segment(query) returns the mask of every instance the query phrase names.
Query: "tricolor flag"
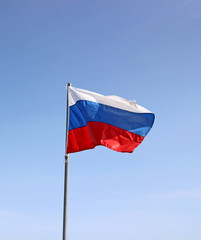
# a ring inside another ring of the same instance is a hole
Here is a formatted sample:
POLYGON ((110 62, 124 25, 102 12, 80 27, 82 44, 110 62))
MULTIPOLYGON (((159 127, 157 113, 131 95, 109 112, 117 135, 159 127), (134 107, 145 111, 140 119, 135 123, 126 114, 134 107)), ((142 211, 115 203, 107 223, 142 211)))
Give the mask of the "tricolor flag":
POLYGON ((89 91, 69 86, 68 89, 69 113, 68 139, 67 142, 67 153, 71 153, 94 148, 95 146, 102 145, 119 152, 127 152, 131 153, 143 140, 150 130, 154 121, 154 114, 148 110, 138 105, 133 101, 129 101, 116 96, 106 96, 89 91))

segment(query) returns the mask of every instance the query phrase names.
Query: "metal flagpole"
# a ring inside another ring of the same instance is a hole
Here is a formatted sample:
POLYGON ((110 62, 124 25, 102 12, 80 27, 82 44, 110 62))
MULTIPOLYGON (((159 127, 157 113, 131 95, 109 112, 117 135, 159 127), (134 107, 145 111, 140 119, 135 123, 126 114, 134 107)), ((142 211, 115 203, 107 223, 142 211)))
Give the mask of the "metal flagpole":
POLYGON ((68 83, 67 88, 67 100, 66 117, 66 132, 65 149, 65 165, 64 182, 64 198, 63 215, 63 240, 67 240, 67 214, 68 196, 68 179, 69 161, 69 154, 67 154, 67 149, 68 135, 69 117, 69 106, 68 95, 69 97, 68 90, 69 86, 71 86, 71 83, 68 83))

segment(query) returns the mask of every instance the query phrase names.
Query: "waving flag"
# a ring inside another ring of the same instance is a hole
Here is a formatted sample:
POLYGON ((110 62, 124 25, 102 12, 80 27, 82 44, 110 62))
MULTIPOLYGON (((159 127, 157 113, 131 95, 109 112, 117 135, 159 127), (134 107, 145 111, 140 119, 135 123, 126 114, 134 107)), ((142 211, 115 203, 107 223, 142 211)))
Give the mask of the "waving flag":
POLYGON ((154 114, 148 110, 138 105, 133 101, 129 101, 116 96, 104 96, 100 94, 69 86, 68 94, 69 104, 69 120, 67 153, 71 153, 94 148, 96 145, 102 145, 119 152, 127 152, 131 153, 143 140, 148 133, 152 126, 154 121, 154 114))

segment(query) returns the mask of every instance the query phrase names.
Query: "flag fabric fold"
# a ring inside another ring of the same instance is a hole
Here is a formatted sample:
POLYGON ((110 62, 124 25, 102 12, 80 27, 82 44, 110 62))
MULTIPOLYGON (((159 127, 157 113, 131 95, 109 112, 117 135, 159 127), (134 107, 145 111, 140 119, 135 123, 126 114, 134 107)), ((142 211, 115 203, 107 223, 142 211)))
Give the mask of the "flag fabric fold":
POLYGON ((67 149, 67 153, 71 153, 94 148, 95 146, 102 145, 119 152, 127 152, 131 153, 141 143, 152 127, 155 115, 148 110, 138 105, 133 101, 129 101, 116 96, 106 96, 85 90, 69 86, 68 92, 69 106, 69 119, 67 149))

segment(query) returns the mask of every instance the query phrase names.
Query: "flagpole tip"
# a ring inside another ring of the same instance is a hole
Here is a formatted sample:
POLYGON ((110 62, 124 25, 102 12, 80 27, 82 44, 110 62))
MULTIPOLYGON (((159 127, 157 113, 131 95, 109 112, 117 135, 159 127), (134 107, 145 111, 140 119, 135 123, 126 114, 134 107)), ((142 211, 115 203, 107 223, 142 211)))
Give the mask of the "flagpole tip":
POLYGON ((65 86, 66 90, 67 90, 69 86, 73 86, 71 85, 73 84, 69 83, 65 86))

